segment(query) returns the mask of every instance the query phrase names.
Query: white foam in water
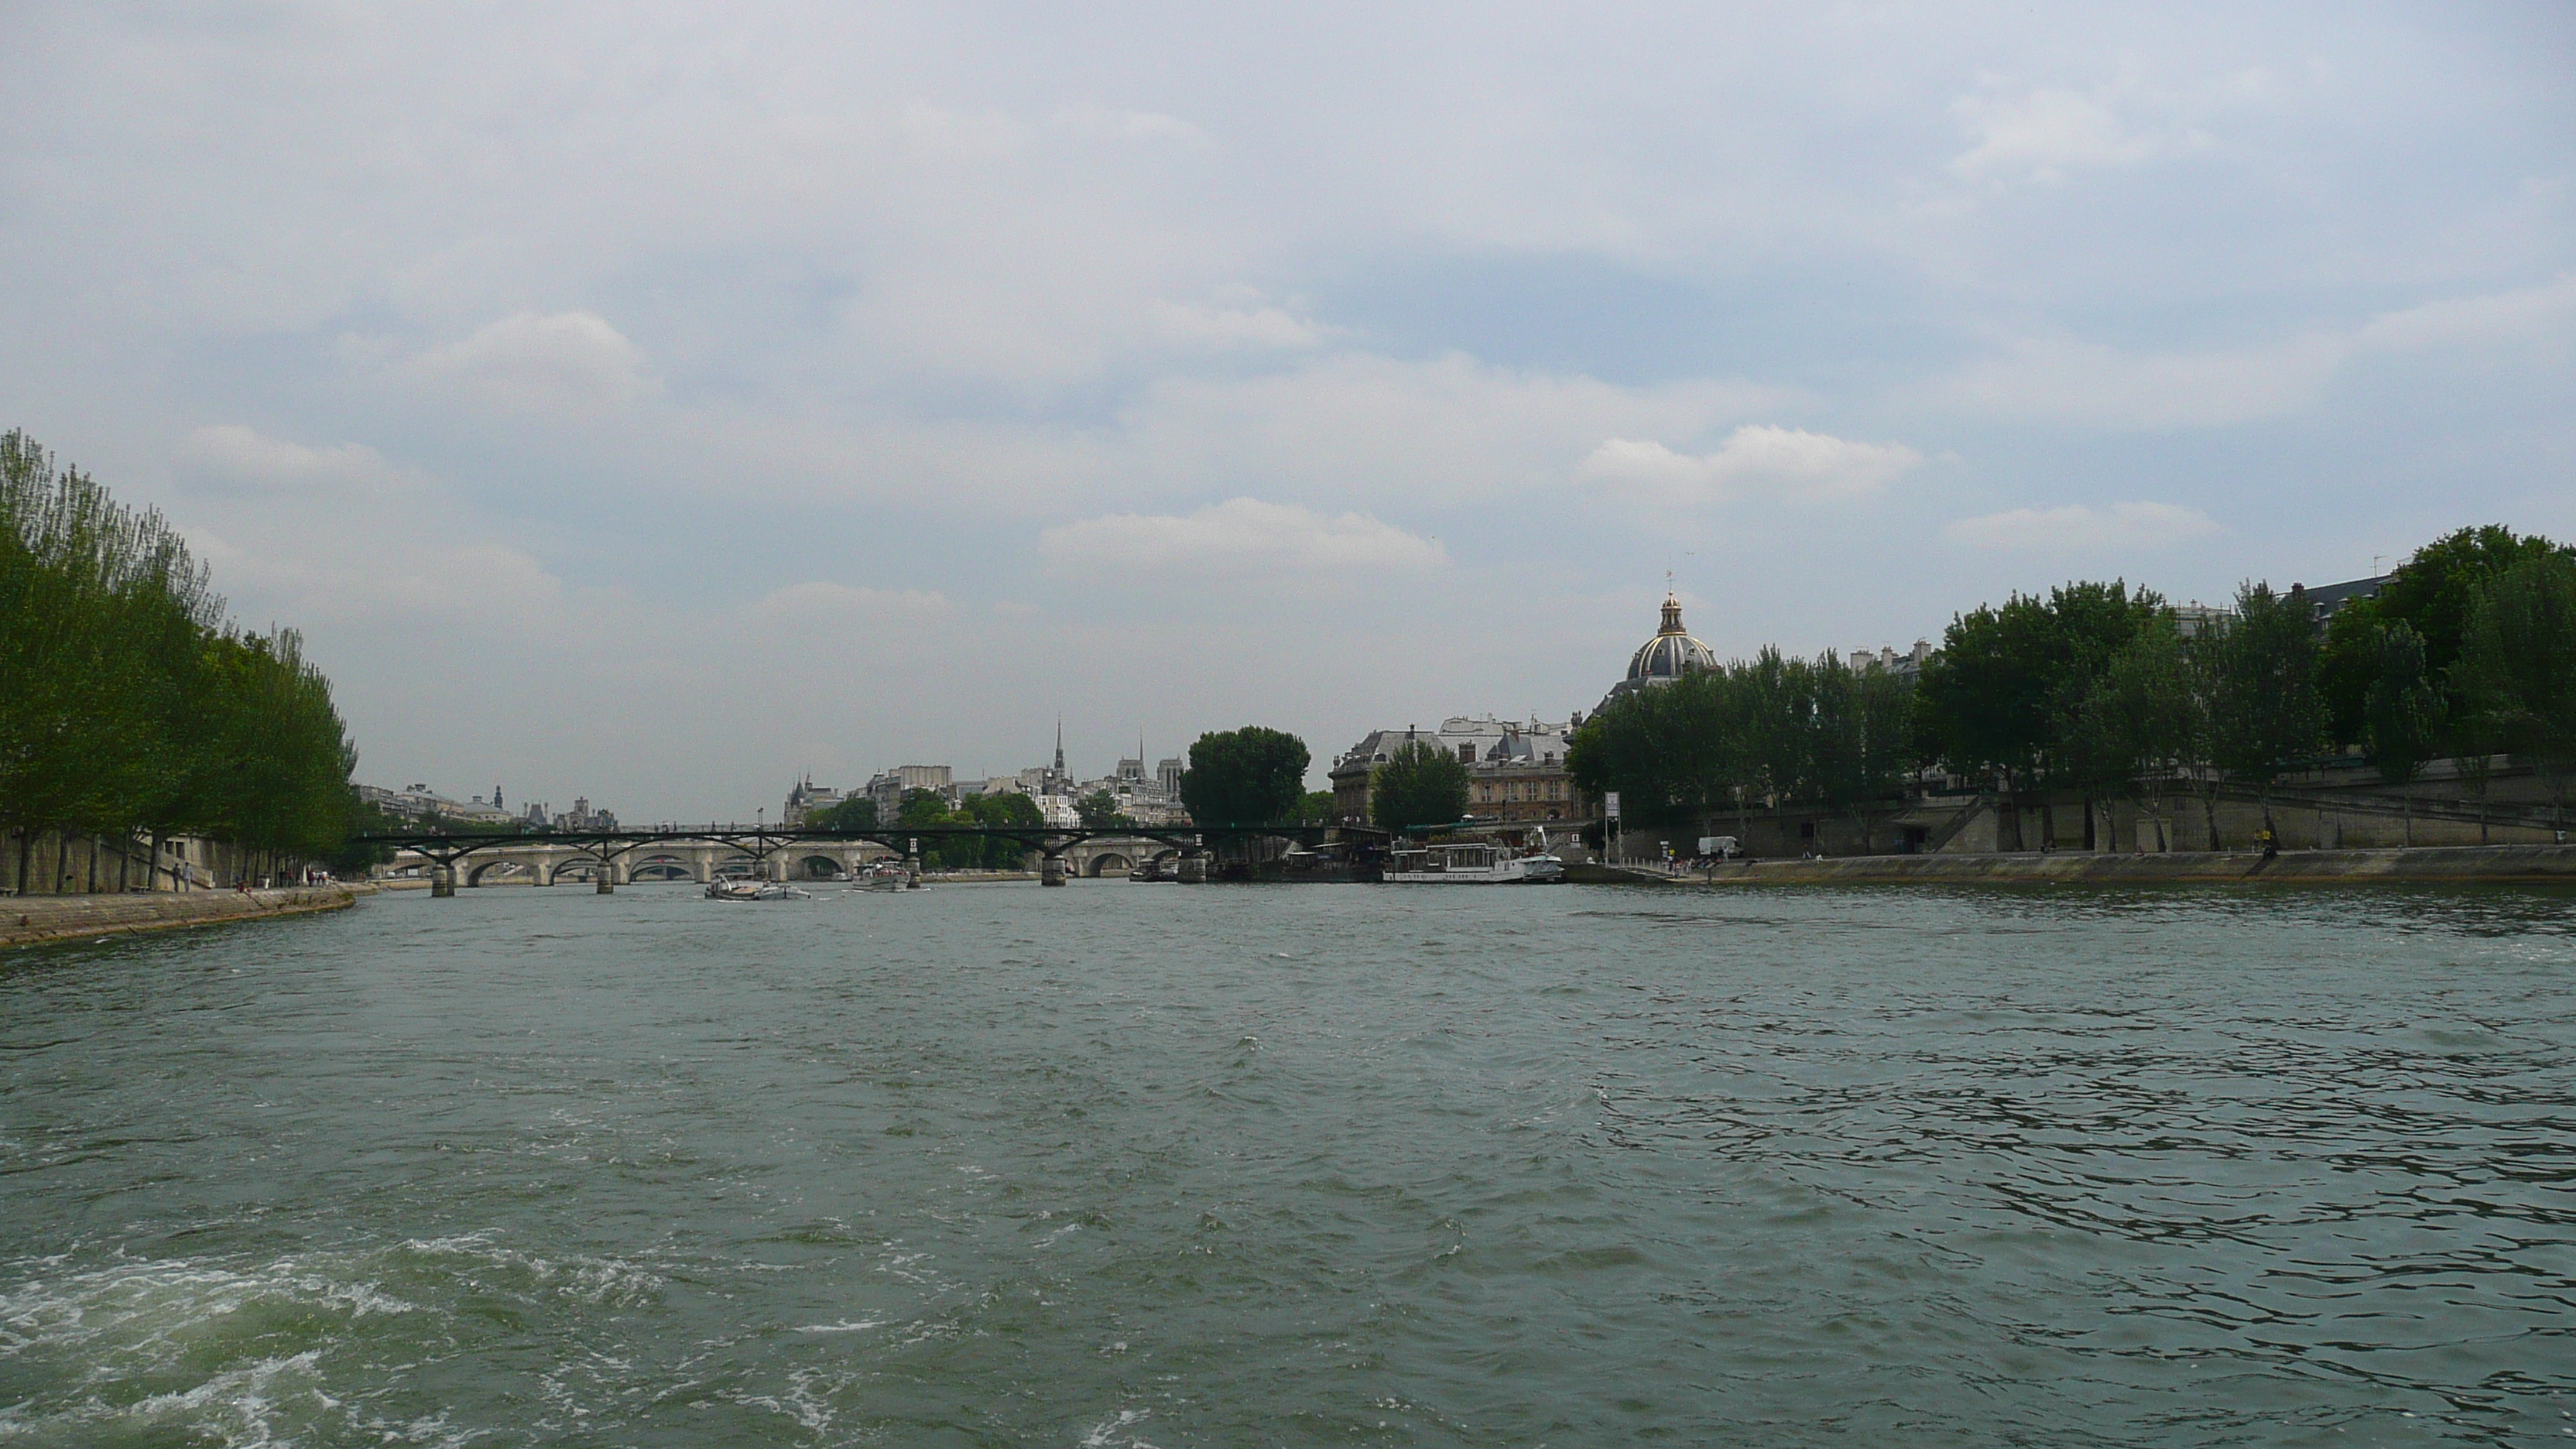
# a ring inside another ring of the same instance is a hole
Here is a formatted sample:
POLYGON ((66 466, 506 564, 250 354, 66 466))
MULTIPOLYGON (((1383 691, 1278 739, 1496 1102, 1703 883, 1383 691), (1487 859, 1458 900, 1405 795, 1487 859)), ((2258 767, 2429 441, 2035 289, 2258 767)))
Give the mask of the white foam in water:
POLYGON ((12 1355, 37 1347, 94 1345, 112 1354, 150 1357, 189 1331, 264 1299, 344 1310, 350 1317, 417 1312, 418 1306, 386 1293, 369 1281, 350 1281, 331 1274, 321 1258, 290 1258, 245 1271, 198 1259, 115 1265, 58 1279, 37 1279, 0 1295, 0 1347, 12 1355))
POLYGON ((461 1257, 470 1261, 527 1275, 534 1288, 557 1290, 587 1303, 639 1308, 657 1297, 668 1282, 663 1276, 623 1260, 579 1255, 550 1259, 494 1245, 494 1230, 430 1239, 407 1240, 402 1246, 405 1251, 428 1257, 461 1257))
POLYGON ((1122 1439, 1115 1436, 1152 1417, 1151 1409, 1127 1409, 1121 1411, 1113 1418, 1094 1425, 1080 1442, 1080 1449, 1156 1449, 1153 1445, 1132 1433, 1122 1439))
POLYGON ((837 1323, 800 1326, 792 1331, 811 1334, 834 1334, 861 1331, 885 1326, 886 1320, 852 1320, 837 1323))
POLYGON ((293 1442, 291 1438, 281 1440, 273 1416, 281 1397, 309 1395, 319 1404, 330 1403, 318 1392, 318 1351, 310 1350, 284 1358, 269 1359, 217 1374, 187 1391, 148 1397, 116 1415, 131 1426, 181 1426, 199 1433, 216 1435, 227 1449, 247 1449, 293 1442), (282 1376, 291 1381, 281 1386, 282 1376))

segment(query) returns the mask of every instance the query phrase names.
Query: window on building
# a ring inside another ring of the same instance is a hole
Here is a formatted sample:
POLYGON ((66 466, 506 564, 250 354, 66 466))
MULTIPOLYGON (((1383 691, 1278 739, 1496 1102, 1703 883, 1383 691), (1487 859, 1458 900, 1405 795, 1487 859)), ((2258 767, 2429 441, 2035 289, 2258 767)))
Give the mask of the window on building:
POLYGON ((1458 754, 1461 762, 1473 763, 1475 759, 1475 750, 1472 743, 1463 743, 1458 746, 1458 754))

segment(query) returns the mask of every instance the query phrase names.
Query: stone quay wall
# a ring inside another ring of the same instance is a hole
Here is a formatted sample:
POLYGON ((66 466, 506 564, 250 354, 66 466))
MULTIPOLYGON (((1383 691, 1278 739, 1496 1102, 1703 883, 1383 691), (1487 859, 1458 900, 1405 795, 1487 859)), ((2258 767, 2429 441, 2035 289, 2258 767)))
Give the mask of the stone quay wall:
POLYGON ((2173 852, 2121 855, 2081 852, 1866 856, 1726 862, 1677 872, 1622 872, 1628 879, 1680 885, 2072 884, 2271 883, 2290 885, 2389 884, 2576 884, 2576 845, 2530 845, 2284 851, 2268 860, 2259 852, 2173 852))
POLYGON ((337 885, 286 889, 34 896, 0 899, 0 948, 174 929, 346 909, 353 904, 363 888, 337 885))

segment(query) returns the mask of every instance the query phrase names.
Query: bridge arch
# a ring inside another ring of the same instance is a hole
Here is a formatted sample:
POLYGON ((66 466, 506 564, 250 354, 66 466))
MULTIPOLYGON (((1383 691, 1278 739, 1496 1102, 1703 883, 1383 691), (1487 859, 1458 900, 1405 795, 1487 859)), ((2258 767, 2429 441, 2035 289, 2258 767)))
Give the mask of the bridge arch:
POLYGON ((1122 875, 1134 870, 1135 862, 1115 851, 1104 851, 1091 857, 1082 873, 1091 878, 1100 878, 1114 873, 1122 875))
POLYGON ((478 860, 468 856, 463 863, 467 886, 481 886, 487 883, 487 877, 512 878, 524 873, 533 874, 533 868, 523 861, 512 857, 487 857, 478 860))
POLYGON ((695 879, 695 866, 688 858, 666 851, 658 851, 635 858, 628 869, 629 879, 638 882, 691 881, 695 879))

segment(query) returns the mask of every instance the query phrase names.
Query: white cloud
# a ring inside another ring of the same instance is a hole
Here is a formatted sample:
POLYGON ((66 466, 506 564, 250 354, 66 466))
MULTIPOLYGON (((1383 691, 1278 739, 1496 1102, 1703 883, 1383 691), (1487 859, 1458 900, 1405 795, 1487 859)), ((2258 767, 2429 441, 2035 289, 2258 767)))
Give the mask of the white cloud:
POLYGON ((1280 307, 1264 305, 1241 307, 1197 306, 1158 300, 1153 309, 1158 333, 1177 345, 1216 348, 1300 349, 1319 345, 1333 330, 1297 317, 1280 307))
POLYGON ((2474 346, 2537 340, 2576 341, 2576 271, 2540 286, 2499 293, 2440 300, 2377 316, 2354 333, 2355 343, 2365 348, 2402 351, 2449 346, 2474 346))
POLYGON ((2010 345, 2003 356, 1974 364, 1928 389, 1936 401, 1983 412, 2065 422, 2138 429, 2221 426, 2290 412, 2313 402, 2352 351, 2348 339, 2328 334, 2312 334, 2268 347, 2196 352, 2138 353, 2060 338, 2021 340, 2010 345))
POLYGON ((2152 549, 2223 531, 2216 522, 2198 510, 2156 502, 2120 502, 2101 510, 2077 504, 2045 509, 2022 508, 1956 521, 1943 528, 1943 536, 1953 543, 1976 549, 2068 552, 2120 547, 2152 549))
POLYGON ((1301 367, 1245 377, 1175 377, 1157 385, 1127 411, 1122 432, 1104 439, 1103 474, 1128 487, 1146 479, 1176 492, 1206 488, 1208 478, 1225 478, 1229 487, 1357 500, 1392 497, 1414 507, 1561 490, 1568 475, 1605 437, 1698 436, 1755 412, 1806 401, 1792 390, 1713 378, 1629 387, 1589 377, 1492 366, 1459 354, 1418 361, 1334 349, 1301 367))
POLYGON ((181 476, 191 487, 200 491, 285 495, 390 491, 416 479, 397 470, 373 449, 357 444, 316 447, 265 436, 242 424, 200 427, 187 435, 177 452, 181 476))
POLYGON ((770 627, 820 623, 833 625, 948 613, 951 602, 940 592, 915 590, 887 591, 823 581, 809 581, 777 588, 751 604, 745 611, 750 620, 770 627))
POLYGON ((2385 313, 2347 330, 2317 330, 2264 346, 2199 351, 2135 352, 2063 338, 2029 338, 2010 343, 2002 356, 1978 362, 1920 391, 1932 401, 1997 414, 2121 428, 2152 429, 2224 426, 2295 412, 2316 402, 2342 370, 2364 356, 2418 353, 2446 347, 2491 348, 2520 343, 2576 343, 2576 273, 2538 287, 2435 301, 2385 313))
POLYGON ((1803 500, 1841 499, 1871 495, 1922 462, 1922 454, 1902 444, 1875 444, 1774 425, 1740 425, 1717 451, 1702 455, 1679 453, 1657 441, 1614 438, 1601 444, 1577 466, 1577 478, 1681 505, 1708 504, 1754 494, 1769 494, 1803 500))
POLYGON ((603 318, 584 310, 547 314, 525 311, 490 322, 460 341, 422 353, 410 364, 414 374, 502 412, 590 418, 626 407, 659 390, 646 372, 642 351, 603 318))
POLYGON ((1240 497, 1184 515, 1113 514, 1048 529, 1040 539, 1040 553, 1062 574, 1109 579, 1138 575, 1180 574, 1272 577, 1435 568, 1449 561, 1442 545, 1356 512, 1330 517, 1299 507, 1240 497))
POLYGON ((2142 131, 2125 120, 2105 95, 2042 87, 2016 96, 1974 95, 1959 99, 1953 109, 1973 145, 1948 163, 1952 173, 1968 180, 2024 180, 2048 183, 2063 181, 2071 170, 2134 164, 2180 146, 2185 139, 2142 131))
POLYGON ((1080 135, 1119 142, 1160 142, 1194 148, 1209 146, 1212 141, 1201 128, 1183 119, 1166 114, 1089 105, 1062 109, 1051 118, 1053 125, 1080 135))

